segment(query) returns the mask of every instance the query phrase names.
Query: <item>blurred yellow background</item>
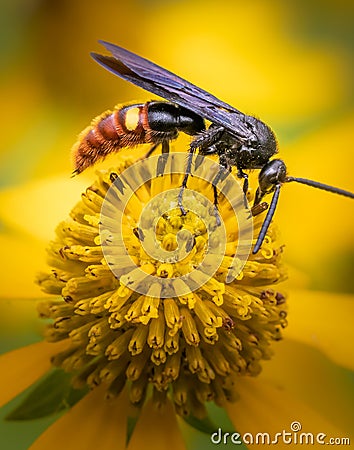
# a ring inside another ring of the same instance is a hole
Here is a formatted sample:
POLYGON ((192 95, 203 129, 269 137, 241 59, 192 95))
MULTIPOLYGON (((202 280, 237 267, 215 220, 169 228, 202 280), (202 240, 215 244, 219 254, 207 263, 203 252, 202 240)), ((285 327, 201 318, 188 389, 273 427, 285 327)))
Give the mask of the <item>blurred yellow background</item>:
MULTIPOLYGON (((353 190, 353 106, 352 83, 353 74, 352 47, 353 4, 348 1, 305 1, 293 2, 271 1, 143 1, 61 2, 8 0, 2 3, 2 73, 1 77, 2 123, 0 162, 1 187, 4 191, 58 174, 67 175, 69 185, 71 172, 70 149, 78 134, 96 115, 118 103, 150 100, 153 96, 123 81, 102 69, 89 56, 90 51, 102 51, 96 40, 103 39, 116 43, 150 59, 204 88, 242 111, 258 116, 271 126, 278 136, 281 157, 287 162, 290 174, 313 179, 353 190)), ((283 188, 276 217, 286 248, 286 258, 295 269, 303 273, 311 288, 349 292, 353 287, 351 274, 353 234, 353 205, 349 200, 292 183, 283 188)), ((9 225, 5 218, 3 225, 4 233, 9 225)))
MULTIPOLYGON (((353 46, 354 4, 346 0, 302 0, 295 2, 271 1, 209 0, 199 1, 173 0, 93 1, 3 0, 0 7, 1 58, 0 221, 0 243, 1 247, 0 280, 1 297, 38 296, 40 291, 32 282, 36 272, 44 266, 46 241, 53 235, 46 230, 49 222, 54 225, 68 214, 69 208, 63 205, 72 189, 79 191, 93 176, 93 170, 71 180, 70 150, 79 133, 94 117, 118 103, 149 100, 155 97, 107 72, 90 58, 90 51, 103 52, 96 40, 103 39, 127 48, 182 76, 244 112, 255 115, 271 126, 278 138, 281 158, 287 163, 290 175, 309 178, 354 191, 353 170, 354 115, 353 100, 353 46), (67 179, 67 192, 62 190, 62 179, 67 179)), ((276 219, 285 247, 285 259, 291 268, 291 283, 320 291, 353 293, 353 201, 293 183, 282 188, 276 219)), ((275 358, 280 378, 284 360, 275 358)), ((317 377, 309 385, 309 395, 318 381, 317 377)), ((18 329, 22 327, 20 314, 15 318, 18 329)), ((288 359, 294 354, 285 352, 288 359)), ((5 328, 8 321, 3 314, 5 328)))

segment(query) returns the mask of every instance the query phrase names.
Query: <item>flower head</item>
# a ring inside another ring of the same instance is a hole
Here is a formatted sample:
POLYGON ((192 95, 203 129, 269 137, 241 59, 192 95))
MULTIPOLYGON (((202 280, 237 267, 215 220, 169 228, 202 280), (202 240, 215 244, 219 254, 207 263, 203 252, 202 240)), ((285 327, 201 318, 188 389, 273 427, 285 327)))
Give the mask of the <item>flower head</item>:
POLYGON ((183 196, 183 203, 188 212, 183 215, 177 201, 185 159, 184 154, 172 154, 163 176, 155 177, 158 157, 136 162, 123 156, 114 170, 98 172, 96 181, 82 195, 82 199, 71 211, 70 218, 60 223, 56 231, 57 236, 48 249, 50 272, 41 274, 37 280, 44 291, 56 297, 39 305, 41 316, 53 320, 44 333, 49 342, 67 341, 67 348, 53 357, 53 364, 71 373, 74 387, 88 386, 92 389, 99 385, 105 386, 106 397, 115 397, 128 385, 130 403, 140 407, 151 393, 154 403, 160 407, 170 397, 178 414, 201 418, 206 415, 205 402, 213 401, 220 406, 237 398, 237 384, 240 376, 257 375, 261 369, 261 360, 270 358, 272 341, 281 339, 281 330, 286 324, 286 304, 284 295, 272 286, 286 277, 281 262, 281 247, 277 242, 274 228, 270 228, 260 254, 249 256, 253 229, 256 237, 263 220, 261 216, 252 217, 244 207, 242 190, 231 174, 220 187, 218 213, 212 203, 212 190, 206 179, 207 174, 215 172, 217 165, 207 159, 190 182, 183 196))

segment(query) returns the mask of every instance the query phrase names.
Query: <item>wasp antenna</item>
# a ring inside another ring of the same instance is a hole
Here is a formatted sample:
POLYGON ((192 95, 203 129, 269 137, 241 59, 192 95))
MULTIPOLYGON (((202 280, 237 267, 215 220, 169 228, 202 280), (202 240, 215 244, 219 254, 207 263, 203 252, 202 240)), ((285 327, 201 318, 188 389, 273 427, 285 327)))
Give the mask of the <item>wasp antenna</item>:
POLYGON ((328 185, 315 181, 303 178, 291 177, 287 177, 285 181, 286 182, 290 182, 294 181, 303 184, 316 188, 330 192, 340 195, 342 195, 354 199, 354 194, 348 191, 332 186, 328 185))
POLYGON ((262 244, 265 237, 267 231, 269 227, 274 214, 278 202, 280 191, 281 185, 277 184, 275 187, 274 193, 268 210, 267 214, 263 223, 258 237, 252 253, 255 254, 258 252, 262 244))

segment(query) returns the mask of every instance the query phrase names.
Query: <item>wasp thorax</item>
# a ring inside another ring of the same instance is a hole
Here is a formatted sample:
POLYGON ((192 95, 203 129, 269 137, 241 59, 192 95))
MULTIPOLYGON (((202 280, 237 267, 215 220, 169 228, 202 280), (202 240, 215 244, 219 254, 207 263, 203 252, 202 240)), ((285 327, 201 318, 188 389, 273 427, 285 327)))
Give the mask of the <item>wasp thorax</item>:
POLYGON ((263 122, 253 117, 248 117, 251 119, 250 122, 255 139, 251 140, 251 146, 258 150, 259 156, 264 165, 277 151, 277 144, 275 136, 272 130, 263 122))

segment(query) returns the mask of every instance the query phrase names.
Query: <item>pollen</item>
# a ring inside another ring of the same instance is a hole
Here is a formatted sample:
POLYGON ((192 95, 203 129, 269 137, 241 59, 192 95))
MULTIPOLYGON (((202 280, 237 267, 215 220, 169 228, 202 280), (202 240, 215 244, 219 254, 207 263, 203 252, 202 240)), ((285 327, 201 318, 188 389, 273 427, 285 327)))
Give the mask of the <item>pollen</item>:
MULTIPOLYGON (((205 403, 211 401, 220 406, 237 398, 237 381, 239 377, 257 375, 261 369, 261 361, 271 357, 273 341, 281 340, 281 331, 286 325, 286 295, 276 289, 276 284, 287 277, 281 261, 282 247, 273 224, 268 230, 264 245, 256 255, 243 253, 243 249, 254 244, 262 223, 262 214, 253 218, 253 234, 237 253, 242 237, 240 224, 232 215, 231 203, 243 206, 243 193, 240 187, 240 197, 229 202, 221 193, 218 207, 222 226, 217 225, 213 203, 213 190, 195 176, 191 178, 183 200, 189 211, 183 216, 176 200, 181 183, 181 174, 175 174, 166 167, 167 174, 156 178, 157 162, 135 169, 133 180, 124 174, 137 163, 132 159, 120 155, 115 169, 98 172, 96 181, 86 190, 68 218, 58 225, 55 239, 48 247, 49 270, 37 277, 42 290, 54 297, 39 305, 40 316, 49 320, 44 336, 51 342, 67 340, 69 349, 53 358, 53 364, 71 373, 74 387, 105 385, 107 397, 117 396, 126 385, 131 403, 140 407, 149 396, 159 405, 169 397, 174 403, 178 414, 199 417, 205 415, 205 403), (121 239, 114 233, 118 226, 121 239), (123 205, 124 194, 130 199, 123 205)), ((138 112, 136 108, 127 111, 126 123, 132 130, 137 126, 138 112)), ((249 227, 250 214, 245 214, 245 221, 249 227)))

